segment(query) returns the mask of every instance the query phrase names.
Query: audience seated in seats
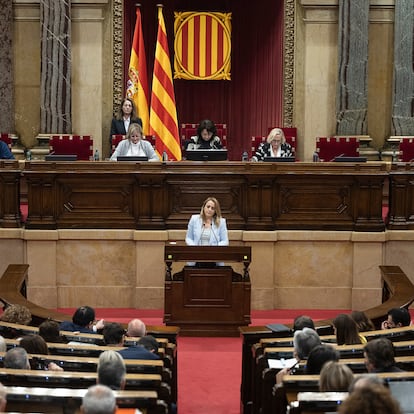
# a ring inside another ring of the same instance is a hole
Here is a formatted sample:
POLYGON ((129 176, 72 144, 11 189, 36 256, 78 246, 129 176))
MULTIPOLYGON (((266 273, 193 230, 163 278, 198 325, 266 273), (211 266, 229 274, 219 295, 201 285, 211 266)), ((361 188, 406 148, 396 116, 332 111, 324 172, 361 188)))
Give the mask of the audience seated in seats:
POLYGON ((133 319, 128 323, 128 327, 126 332, 126 336, 131 337, 141 337, 145 335, 146 335, 146 326, 144 322, 142 320, 138 319, 133 319))
POLYGON ((356 322, 358 329, 359 332, 362 332, 375 330, 375 327, 372 321, 368 318, 364 312, 360 311, 352 311, 350 315, 352 319, 356 322))
POLYGON ((96 385, 89 388, 82 400, 81 412, 85 414, 112 414, 116 413, 117 408, 115 396, 113 392, 109 387, 102 385, 96 385))
POLYGON ((39 327, 39 334, 46 342, 57 343, 62 343, 66 342, 62 336, 61 337, 59 329, 59 325, 57 322, 50 320, 46 320, 40 324, 39 327))
POLYGON ((104 325, 104 320, 99 320, 94 326, 95 317, 95 313, 94 309, 88 306, 82 306, 77 309, 74 314, 72 318, 72 322, 68 321, 64 321, 59 325, 60 330, 66 331, 86 333, 95 333, 99 330, 103 329, 104 325))
POLYGON ((389 329, 401 327, 405 326, 409 326, 411 323, 411 319, 409 311, 405 308, 393 308, 388 311, 387 316, 388 314, 388 319, 383 322, 381 328, 384 329, 389 329))
POLYGON ((263 161, 267 157, 292 157, 293 155, 292 149, 291 145, 287 143, 284 133, 280 128, 273 128, 270 132, 265 142, 261 143, 256 151, 255 155, 252 157, 252 161, 263 161))
POLYGON ((349 315, 345 314, 339 314, 333 321, 334 332, 336 336, 336 340, 338 345, 343 345, 362 344, 367 343, 366 338, 359 333, 358 328, 356 323, 349 315))
POLYGON ((7 397, 7 393, 5 387, 0 382, 0 412, 2 413, 6 412, 7 397))
POLYGON ((12 305, 8 306, 0 317, 0 320, 6 322, 24 325, 29 325, 32 319, 31 311, 25 306, 17 304, 12 305))
POLYGON ((217 135, 217 130, 215 125, 213 121, 205 119, 201 121, 197 129, 197 135, 190 138, 189 142, 185 144, 185 149, 188 151, 200 149, 222 149, 222 144, 220 139, 217 135))
POLYGON ((320 374, 321 370, 325 363, 329 361, 339 361, 340 357, 340 353, 330 345, 324 344, 320 344, 322 345, 315 346, 310 352, 308 356, 306 364, 305 373, 309 375, 316 375, 320 374))
POLYGON ((20 347, 16 347, 7 351, 4 358, 4 367, 12 369, 31 369, 27 353, 25 349, 20 347))
POLYGON ((10 150, 8 146, 4 141, 0 140, 0 159, 14 159, 14 156, 10 150))
POLYGON ((155 337, 151 335, 146 335, 142 337, 141 337, 137 344, 143 347, 150 352, 155 353, 157 353, 159 346, 159 344, 155 337))
MULTIPOLYGON (((302 360, 307 359, 312 349, 321 344, 320 338, 316 331, 310 328, 306 327, 302 330, 295 331, 293 339, 294 349, 294 356, 298 361, 302 360)), ((291 373, 291 368, 284 368, 276 374, 276 385, 277 387, 282 385, 283 376, 287 375, 291 373)))
POLYGON ((354 378, 352 370, 345 364, 340 363, 332 360, 325 363, 320 371, 320 375, 319 388, 321 392, 347 392, 354 378))
POLYGON ((98 383, 106 386, 114 390, 123 390, 125 386, 126 367, 123 359, 119 353, 111 350, 104 352, 100 354, 97 368, 98 378, 98 383))
MULTIPOLYGON (((41 336, 32 334, 34 335, 27 335, 21 338, 19 345, 29 354, 49 355, 49 352, 47 344, 41 336)), ((36 358, 32 358, 31 363, 31 369, 40 370, 62 371, 64 370, 55 363, 51 361, 47 363, 43 361, 37 360, 36 358)))
POLYGON ((401 414, 398 402, 393 398, 389 390, 385 386, 371 385, 367 385, 363 387, 355 389, 344 401, 340 406, 338 410, 338 414, 401 414))
MULTIPOLYGON (((106 345, 118 346, 122 347, 124 344, 124 338, 125 332, 122 326, 118 323, 107 323, 103 331, 104 338, 106 345)), ((144 348, 144 346, 138 345, 134 346, 132 345, 128 347, 119 351, 120 355, 125 359, 137 359, 152 360, 159 359, 159 356, 151 352, 144 348)))
POLYGON ((394 372, 405 372, 396 366, 394 346, 390 340, 386 338, 379 338, 370 341, 364 348, 364 356, 366 368, 369 373, 394 372))
POLYGON ((296 331, 301 330, 306 327, 315 330, 314 322, 313 321, 309 316, 303 315, 299 315, 294 319, 293 326, 293 330, 296 331))

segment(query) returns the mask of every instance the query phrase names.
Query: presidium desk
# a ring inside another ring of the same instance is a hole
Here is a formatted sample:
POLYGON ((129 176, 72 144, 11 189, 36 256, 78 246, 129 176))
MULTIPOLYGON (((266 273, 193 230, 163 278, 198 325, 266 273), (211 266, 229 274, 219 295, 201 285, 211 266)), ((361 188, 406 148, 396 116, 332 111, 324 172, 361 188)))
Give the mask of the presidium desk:
POLYGON ((226 219, 230 230, 268 231, 289 229, 312 230, 341 230, 367 232, 384 231, 385 225, 382 215, 383 183, 388 174, 384 163, 262 163, 240 162, 147 162, 143 163, 125 162, 51 162, 34 161, 26 163, 22 172, 27 183, 28 193, 28 215, 25 229, 98 228, 107 228, 149 230, 185 229, 191 215, 200 211, 200 207, 207 196, 214 196, 220 201, 222 214, 226 219))
POLYGON ((245 246, 190 246, 168 245, 165 248, 164 258, 166 265, 164 308, 164 321, 166 325, 180 326, 180 335, 195 336, 239 336, 239 327, 249 325, 251 321, 250 312, 251 286, 249 274, 249 265, 251 261, 251 247, 245 246), (174 261, 185 262, 198 262, 201 267, 185 265, 182 270, 172 275, 172 265, 174 261), (236 273, 231 266, 225 266, 224 262, 243 262, 242 274, 236 273), (212 266, 202 267, 207 263, 212 266), (224 264, 216 265, 217 261, 224 264))

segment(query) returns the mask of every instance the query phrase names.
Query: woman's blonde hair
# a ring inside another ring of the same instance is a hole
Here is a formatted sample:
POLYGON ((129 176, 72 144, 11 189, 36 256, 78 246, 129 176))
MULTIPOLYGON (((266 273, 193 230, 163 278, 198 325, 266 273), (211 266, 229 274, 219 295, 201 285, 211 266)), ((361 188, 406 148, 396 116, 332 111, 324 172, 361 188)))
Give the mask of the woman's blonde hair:
POLYGON ((320 391, 325 392, 348 392, 349 387, 353 380, 353 373, 351 369, 345 364, 339 362, 333 361, 327 361, 324 365, 320 373, 320 382, 319 387, 320 391))
POLYGON ((286 143, 286 139, 283 130, 279 128, 273 128, 270 132, 266 140, 269 144, 274 140, 276 135, 279 134, 281 135, 281 144, 285 144, 286 143))
POLYGON ((221 217, 221 212, 220 205, 217 199, 213 197, 208 197, 203 203, 202 207, 201 208, 200 215, 205 222, 206 218, 206 217, 204 213, 204 208, 207 203, 207 202, 212 201, 215 205, 215 213, 213 217, 214 222, 217 227, 220 225, 221 217))
POLYGON ((126 138, 127 138, 129 141, 133 133, 139 132, 141 136, 142 139, 143 137, 143 131, 141 125, 140 125, 137 123, 133 123, 129 126, 126 138))

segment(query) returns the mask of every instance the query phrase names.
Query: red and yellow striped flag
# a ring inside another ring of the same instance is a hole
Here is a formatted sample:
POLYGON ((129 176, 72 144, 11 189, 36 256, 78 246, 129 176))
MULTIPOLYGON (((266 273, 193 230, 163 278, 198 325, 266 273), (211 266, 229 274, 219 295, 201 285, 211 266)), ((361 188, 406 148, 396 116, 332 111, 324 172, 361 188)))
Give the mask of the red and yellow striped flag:
POLYGON ((150 120, 151 134, 156 137, 156 149, 159 154, 166 152, 169 160, 181 160, 181 150, 176 107, 170 58, 167 39, 167 35, 161 6, 158 7, 158 27, 157 42, 156 46, 152 87, 150 115, 150 120))
POLYGON ((150 133, 149 108, 149 86, 147 72, 145 49, 142 30, 141 15, 139 7, 136 8, 136 21, 130 59, 128 74, 129 78, 127 82, 127 88, 126 95, 133 100, 139 117, 142 119, 143 125, 143 131, 146 136, 150 133))

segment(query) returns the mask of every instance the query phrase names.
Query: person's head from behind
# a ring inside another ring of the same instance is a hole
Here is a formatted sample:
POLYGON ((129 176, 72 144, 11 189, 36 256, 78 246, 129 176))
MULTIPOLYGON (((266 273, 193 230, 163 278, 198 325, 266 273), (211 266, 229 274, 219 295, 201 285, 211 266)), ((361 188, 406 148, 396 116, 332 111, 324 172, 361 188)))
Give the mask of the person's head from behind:
POLYGON ((99 357, 97 370, 98 376, 98 383, 106 386, 112 389, 116 390, 120 390, 124 388, 125 384, 126 366, 124 361, 121 355, 117 352, 110 350, 101 353, 99 357))
POLYGON ((221 216, 221 212, 220 205, 218 201, 215 197, 209 197, 205 199, 201 208, 200 214, 203 221, 204 222, 210 220, 214 221, 216 225, 219 225, 219 223, 221 216))
POLYGON ((121 324, 117 323, 106 323, 103 329, 103 333, 104 339, 106 345, 118 345, 123 344, 124 334, 125 336, 125 331, 121 324))
POLYGON ((6 322, 25 325, 29 325, 32 319, 31 311, 25 306, 17 304, 12 305, 8 306, 0 317, 0 320, 6 322))
POLYGON ((361 339, 360 339, 358 330, 356 322, 347 314, 340 314, 333 320, 333 324, 337 342, 338 345, 342 345, 346 344, 348 345, 361 343, 361 339))
POLYGON ((216 134, 216 127, 213 121, 209 120, 206 119, 201 121, 197 129, 197 136, 205 141, 208 141, 212 139, 216 134))
POLYGON ((59 325, 56 321, 48 320, 43 321, 39 326, 39 335, 47 342, 62 342, 62 337, 60 336, 59 325))
POLYGON ((318 345, 322 344, 321 343, 319 336, 313 329, 307 328, 306 327, 302 330, 296 331, 293 338, 294 348, 295 357, 300 360, 307 358, 311 350, 318 345))
POLYGON ((81 412, 85 414, 114 414, 116 411, 116 400, 115 396, 113 392, 109 387, 102 385, 96 385, 89 388, 82 400, 81 412))
POLYGON ((345 364, 340 363, 337 361, 327 361, 323 366, 320 372, 320 377, 319 388, 321 392, 347 392, 354 378, 352 370, 345 364))
POLYGON ((151 335, 148 335, 141 337, 139 341, 138 340, 138 345, 142 346, 149 351, 155 353, 157 353, 159 346, 159 344, 155 337, 154 337, 151 335))
POLYGON ((349 392, 351 393, 355 391, 357 389, 362 388, 366 386, 370 386, 374 385, 377 386, 385 386, 384 381, 382 378, 375 374, 369 373, 367 374, 361 374, 355 377, 354 378, 349 387, 349 392))
POLYGON ((273 128, 268 135, 266 141, 275 149, 279 148, 281 145, 286 143, 286 139, 283 130, 279 128, 273 128))
POLYGON ((375 330, 375 327, 372 321, 368 318, 364 312, 360 311, 352 311, 350 315, 357 325, 359 332, 361 332, 375 330))
POLYGON ((368 372, 382 371, 386 371, 395 366, 395 354, 394 347, 392 343, 389 339, 385 338, 380 338, 369 341, 364 348, 364 353, 365 363, 368 372))
POLYGON ((293 326, 293 330, 296 331, 301 330, 306 327, 315 330, 314 322, 313 321, 309 316, 303 315, 299 315, 294 319, 293 326))
POLYGON ((122 120, 125 116, 126 117, 136 118, 136 110, 135 105, 132 99, 130 98, 124 98, 121 103, 118 114, 118 119, 122 120))
POLYGON ((128 327, 126 335, 129 337, 141 337, 145 335, 146 333, 146 326, 144 322, 142 320, 138 319, 133 319, 128 323, 128 327))
POLYGON ((74 314, 72 318, 73 323, 82 327, 88 328, 92 325, 95 319, 95 313, 94 309, 88 306, 82 306, 77 309, 74 314))
POLYGON ((7 351, 4 358, 4 367, 12 369, 30 369, 29 359, 26 350, 20 347, 16 347, 7 351))
POLYGON ((340 356, 337 350, 336 350, 331 346, 326 344, 322 344, 316 346, 310 351, 307 359, 306 368, 306 374, 311 375, 315 375, 319 374, 322 368, 326 362, 331 361, 338 361, 340 356))
POLYGON ((127 133, 127 139, 132 143, 136 144, 141 140, 143 136, 143 132, 142 128, 139 124, 135 123, 131 123, 129 127, 127 133))
POLYGON ((389 390, 385 386, 369 385, 357 389, 348 396, 339 407, 338 412, 340 414, 401 414, 398 402, 393 398, 389 390))
POLYGON ((0 411, 1 413, 5 412, 6 408, 7 400, 7 393, 5 387, 0 382, 0 411))
POLYGON ((385 322, 385 327, 388 329, 396 328, 405 326, 409 326, 411 322, 411 319, 409 311, 405 308, 394 308, 389 310, 387 314, 388 318, 385 322))
POLYGON ((28 354, 35 354, 48 355, 49 353, 47 344, 43 338, 39 335, 31 334, 33 335, 27 335, 23 337, 22 338, 19 343, 20 347, 24 348, 28 354))

